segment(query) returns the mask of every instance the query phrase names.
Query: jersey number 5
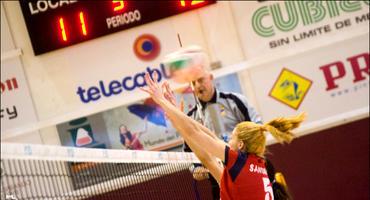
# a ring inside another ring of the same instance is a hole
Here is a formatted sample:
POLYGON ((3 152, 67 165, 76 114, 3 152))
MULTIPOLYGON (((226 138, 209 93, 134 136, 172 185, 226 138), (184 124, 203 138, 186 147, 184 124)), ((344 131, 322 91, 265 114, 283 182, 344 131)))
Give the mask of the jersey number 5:
POLYGON ((273 191, 272 187, 268 178, 263 177, 262 180, 263 180, 264 190, 266 194, 265 195, 265 200, 274 200, 273 191))

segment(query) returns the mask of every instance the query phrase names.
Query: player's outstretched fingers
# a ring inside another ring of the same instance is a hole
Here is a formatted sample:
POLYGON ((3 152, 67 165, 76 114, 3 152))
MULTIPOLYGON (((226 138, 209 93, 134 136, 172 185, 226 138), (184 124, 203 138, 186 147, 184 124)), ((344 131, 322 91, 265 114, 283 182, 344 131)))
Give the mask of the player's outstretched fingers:
POLYGON ((152 94, 155 90, 155 86, 154 82, 150 76, 149 73, 146 73, 145 76, 145 80, 147 85, 152 92, 152 94))
POLYGON ((165 81, 162 85, 162 90, 165 97, 170 103, 176 107, 177 107, 176 102, 176 101, 175 97, 173 93, 170 92, 172 91, 168 91, 168 82, 165 81))

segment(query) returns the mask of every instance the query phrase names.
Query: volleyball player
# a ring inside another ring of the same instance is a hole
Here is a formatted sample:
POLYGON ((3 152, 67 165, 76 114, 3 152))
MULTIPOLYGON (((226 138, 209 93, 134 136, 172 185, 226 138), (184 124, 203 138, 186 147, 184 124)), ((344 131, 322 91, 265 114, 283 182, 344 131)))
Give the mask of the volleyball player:
POLYGON ((200 160, 207 168, 219 183, 221 188, 220 195, 222 200, 233 199, 274 199, 272 187, 266 171, 264 158, 266 138, 265 133, 268 132, 281 143, 285 142, 289 143, 293 138, 291 131, 299 126, 304 119, 303 114, 290 118, 277 118, 263 125, 250 122, 243 122, 238 124, 235 128, 228 144, 219 139, 208 129, 183 113, 173 103, 169 98, 172 92, 166 82, 160 86, 157 82, 157 74, 153 75, 154 81, 147 72, 145 78, 148 88, 140 88, 149 94, 154 101, 163 108, 171 122, 200 160), (224 167, 218 164, 216 157, 224 163, 224 167))

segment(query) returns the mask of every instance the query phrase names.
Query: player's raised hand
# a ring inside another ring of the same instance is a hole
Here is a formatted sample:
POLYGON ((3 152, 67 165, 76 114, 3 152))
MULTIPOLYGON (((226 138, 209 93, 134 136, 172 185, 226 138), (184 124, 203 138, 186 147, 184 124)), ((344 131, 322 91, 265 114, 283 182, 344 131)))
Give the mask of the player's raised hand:
POLYGON ((169 83, 166 80, 162 85, 162 89, 164 93, 165 98, 173 105, 176 107, 177 107, 176 99, 174 93, 170 87, 169 83))
POLYGON ((153 74, 153 80, 151 77, 148 72, 145 75, 145 80, 148 87, 146 88, 139 88, 143 91, 149 94, 154 101, 159 105, 164 102, 167 101, 164 95, 164 93, 161 87, 159 86, 158 81, 158 75, 155 71, 153 74))

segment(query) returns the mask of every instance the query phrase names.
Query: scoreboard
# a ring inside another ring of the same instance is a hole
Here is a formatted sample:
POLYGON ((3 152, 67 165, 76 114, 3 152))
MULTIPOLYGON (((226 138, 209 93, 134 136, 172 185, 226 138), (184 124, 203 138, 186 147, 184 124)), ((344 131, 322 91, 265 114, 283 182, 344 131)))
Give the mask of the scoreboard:
POLYGON ((216 2, 215 0, 203 1, 185 1, 181 0, 177 1, 131 1, 109 0, 62 0, 58 1, 48 0, 19 0, 22 11, 35 55, 37 55, 73 45, 99 37, 127 29, 181 13, 199 8, 216 2))

